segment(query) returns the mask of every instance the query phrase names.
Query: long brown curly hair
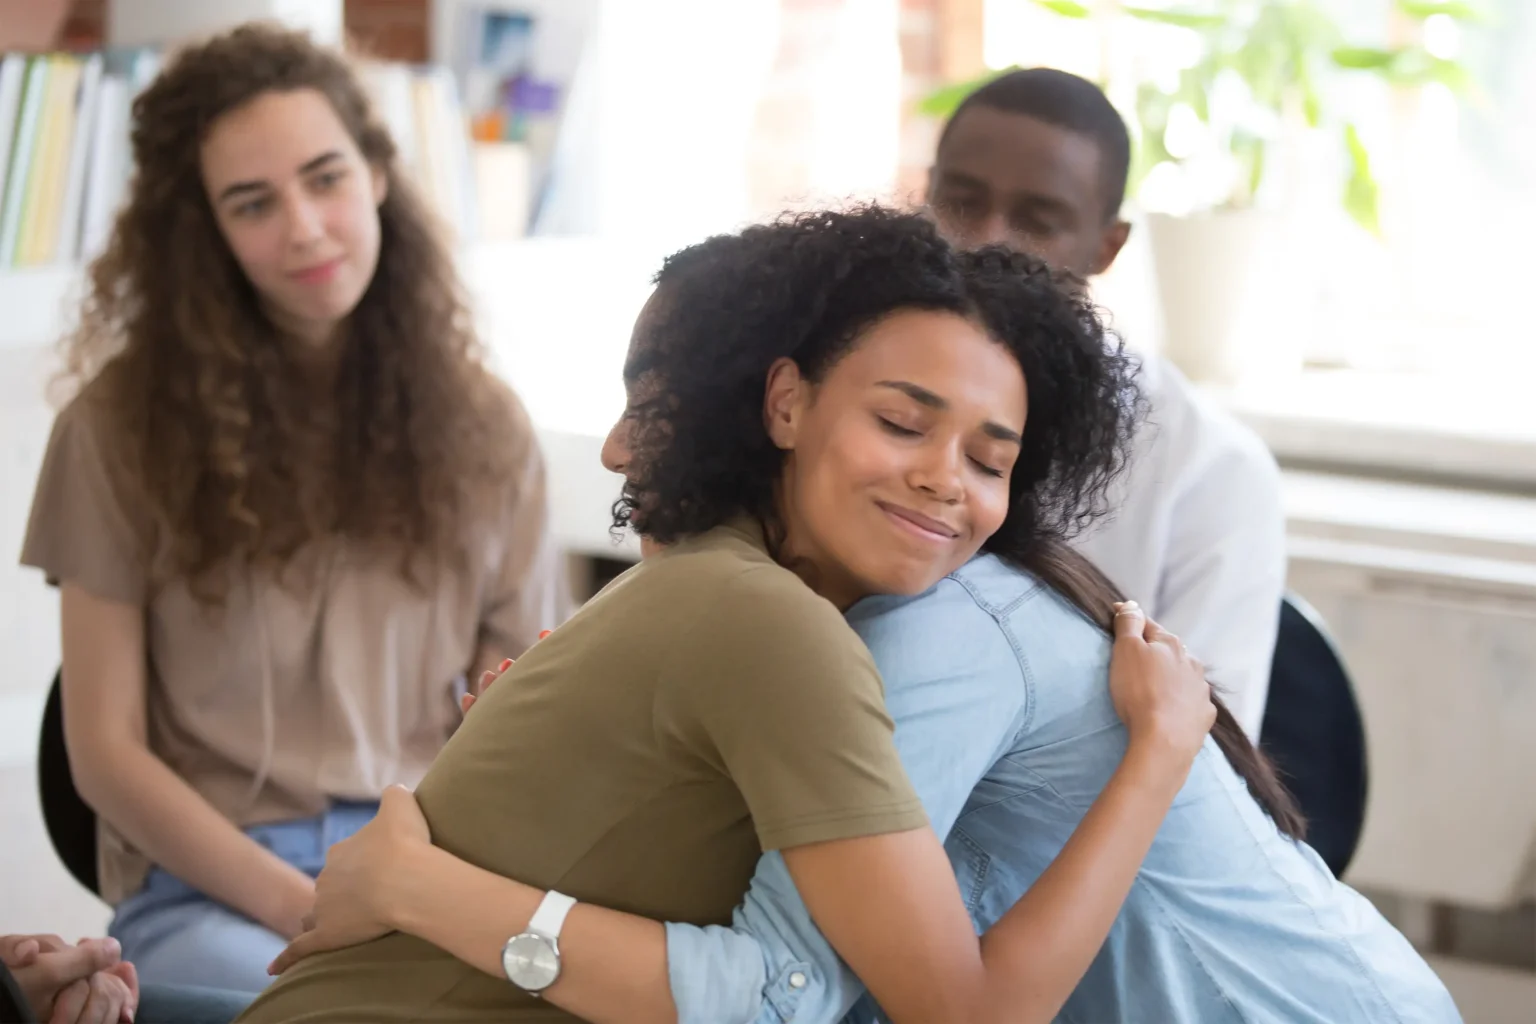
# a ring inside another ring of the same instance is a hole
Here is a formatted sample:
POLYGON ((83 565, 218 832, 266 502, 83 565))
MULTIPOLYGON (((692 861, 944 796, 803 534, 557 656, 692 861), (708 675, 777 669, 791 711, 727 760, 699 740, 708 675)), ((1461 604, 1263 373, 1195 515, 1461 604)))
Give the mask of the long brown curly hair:
POLYGON ((405 566, 414 554, 454 552, 467 520, 508 476, 515 432, 529 429, 508 392, 487 370, 450 254, 432 215, 400 170, 395 147, 345 58, 298 32, 252 23, 180 51, 133 104, 132 149, 135 173, 106 250, 91 266, 79 327, 65 340, 66 378, 90 398, 119 467, 149 508, 157 567, 165 577, 188 577, 203 598, 217 602, 225 587, 220 570, 237 559, 282 564, 313 538, 334 534, 397 545, 405 566), (386 177, 377 271, 344 328, 332 406, 317 418, 312 391, 220 233, 200 175, 200 146, 218 118, 264 93, 305 89, 325 95, 365 158, 386 177))

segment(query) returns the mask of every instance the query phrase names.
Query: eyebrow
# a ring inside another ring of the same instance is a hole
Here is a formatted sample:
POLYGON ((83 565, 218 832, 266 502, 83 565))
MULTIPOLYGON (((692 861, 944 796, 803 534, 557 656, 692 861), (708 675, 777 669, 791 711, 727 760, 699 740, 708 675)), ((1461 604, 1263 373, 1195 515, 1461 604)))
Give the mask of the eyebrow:
MULTIPOLYGON (((1074 210, 1070 203, 1050 195, 1029 191, 1010 194, 1008 198, 1013 205, 1021 205, 1043 209, 1050 212, 1069 216, 1073 214, 1074 210)), ((993 191, 990 185, 980 179, 960 171, 942 170, 939 177, 943 184, 972 191, 989 193, 993 191)))
POLYGON ((1055 197, 1032 192, 1023 192, 1017 194, 1014 198, 1015 205, 1040 208, 1055 213, 1071 216, 1075 211, 1071 204, 1055 197))
MULTIPOLYGON (((270 187, 269 183, 262 181, 244 181, 234 183, 224 189, 219 196, 219 203, 242 194, 262 191, 270 187)), ((321 154, 302 165, 298 170, 301 175, 310 173, 334 161, 342 158, 342 153, 335 149, 321 154)))
POLYGON ((944 169, 939 172, 940 181, 945 184, 954 185, 978 191, 988 191, 989 187, 984 181, 959 171, 944 169))
MULTIPOLYGON (((948 400, 935 393, 909 381, 877 381, 877 386, 896 390, 922 405, 940 411, 950 408, 948 400)), ((994 439, 1015 444, 1021 444, 1022 438, 1018 432, 992 421, 988 421, 982 424, 982 431, 994 439)))

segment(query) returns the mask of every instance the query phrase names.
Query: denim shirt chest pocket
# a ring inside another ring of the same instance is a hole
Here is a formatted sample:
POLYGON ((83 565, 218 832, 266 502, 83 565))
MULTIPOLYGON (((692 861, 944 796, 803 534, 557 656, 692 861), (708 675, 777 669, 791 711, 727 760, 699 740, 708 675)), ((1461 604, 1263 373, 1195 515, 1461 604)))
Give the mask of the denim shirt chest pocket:
POLYGON ((1015 901, 1022 890, 1013 891, 1019 873, 1021 848, 1029 846, 1048 848, 1048 837, 1045 843, 1028 843, 1027 836, 1042 804, 1057 803, 1043 777, 1005 757, 974 790, 966 806, 944 845, 967 909, 978 932, 990 927, 1015 901))

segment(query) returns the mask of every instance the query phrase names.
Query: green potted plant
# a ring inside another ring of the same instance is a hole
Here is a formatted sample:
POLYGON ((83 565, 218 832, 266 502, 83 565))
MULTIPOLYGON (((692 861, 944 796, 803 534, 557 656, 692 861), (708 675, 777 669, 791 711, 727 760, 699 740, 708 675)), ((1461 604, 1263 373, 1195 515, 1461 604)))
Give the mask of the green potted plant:
MULTIPOLYGON (((1247 290, 1258 242, 1275 221, 1257 200, 1276 165, 1276 152, 1307 140, 1336 139, 1343 171, 1338 192, 1344 212, 1365 231, 1380 235, 1379 193, 1366 140, 1343 108, 1331 102, 1340 76, 1368 74, 1404 88, 1439 82, 1461 93, 1471 86, 1464 66, 1429 49, 1417 30, 1408 44, 1384 48, 1352 45, 1321 0, 1212 0, 1197 6, 1149 6, 1109 0, 1032 0, 1038 6, 1064 18, 1108 24, 1114 18, 1163 27, 1173 35, 1182 34, 1193 57, 1176 75, 1136 73, 1132 82, 1101 82, 1113 95, 1132 100, 1133 160, 1130 187, 1146 205, 1165 323, 1165 351, 1193 378, 1229 382, 1240 372, 1233 332, 1247 290)), ((1462 24, 1482 20, 1471 0, 1394 0, 1392 9, 1411 26, 1439 15, 1462 24)), ((984 78, 945 87, 926 98, 917 108, 923 114, 946 118, 984 78)))

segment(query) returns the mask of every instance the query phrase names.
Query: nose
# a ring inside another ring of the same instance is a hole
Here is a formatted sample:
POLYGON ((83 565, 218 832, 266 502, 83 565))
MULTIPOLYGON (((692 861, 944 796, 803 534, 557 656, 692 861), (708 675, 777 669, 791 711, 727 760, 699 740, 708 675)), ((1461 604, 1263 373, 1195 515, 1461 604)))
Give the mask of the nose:
POLYGON ((288 199, 288 232, 290 244, 297 248, 308 248, 321 239, 324 233, 323 218, 317 204, 307 196, 302 195, 288 199))
POLYGON ((985 217, 977 220, 971 227, 965 240, 965 247, 972 248, 993 245, 1009 245, 1011 240, 1010 226, 1003 211, 990 211, 985 217))
POLYGON ((620 418, 610 430, 604 441, 600 455, 602 464, 608 471, 625 476, 631 456, 629 448, 630 442, 629 420, 626 416, 620 418))
POLYGON ((946 504, 955 504, 964 496, 962 466, 965 456, 958 443, 940 443, 926 446, 922 451, 909 479, 913 487, 946 504))

